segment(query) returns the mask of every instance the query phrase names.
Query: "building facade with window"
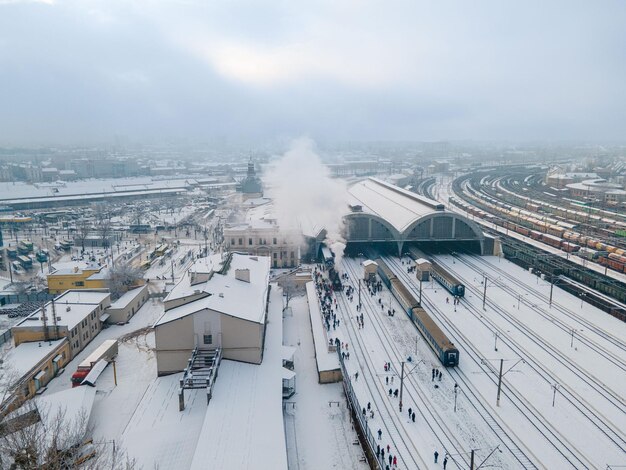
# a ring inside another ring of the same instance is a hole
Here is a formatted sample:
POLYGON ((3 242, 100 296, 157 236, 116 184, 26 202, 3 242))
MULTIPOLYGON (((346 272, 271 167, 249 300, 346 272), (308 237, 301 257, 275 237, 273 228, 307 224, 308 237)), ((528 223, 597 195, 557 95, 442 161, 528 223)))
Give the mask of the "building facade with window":
POLYGON ((294 230, 282 230, 275 222, 268 220, 257 220, 224 227, 224 240, 230 251, 235 251, 253 255, 269 257, 271 261, 271 268, 294 268, 300 264, 301 252, 302 234, 294 230))
POLYGON ((21 343, 8 353, 6 364, 8 365, 2 372, 10 385, 5 400, 0 405, 0 418, 18 407, 25 401, 44 391, 48 383, 59 374, 71 359, 69 343, 65 337, 57 340, 21 343))
POLYGON ((257 364, 262 363, 269 292, 270 258, 231 252, 223 255, 216 255, 198 260, 164 300, 164 313, 154 325, 158 375, 165 375, 182 371, 186 367, 194 348, 209 350, 221 348, 223 358, 257 364))
POLYGON ((106 310, 111 304, 109 291, 103 290, 69 290, 33 312, 12 328, 12 334, 16 346, 29 342, 55 340, 67 338, 70 348, 70 359, 76 356, 101 331, 103 323, 107 318, 106 310))

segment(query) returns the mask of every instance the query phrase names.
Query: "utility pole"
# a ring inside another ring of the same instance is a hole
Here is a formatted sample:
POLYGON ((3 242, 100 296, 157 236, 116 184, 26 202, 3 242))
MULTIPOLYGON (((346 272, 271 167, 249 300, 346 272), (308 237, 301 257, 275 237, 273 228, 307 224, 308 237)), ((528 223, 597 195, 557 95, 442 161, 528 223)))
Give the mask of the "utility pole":
POLYGON ((401 363, 401 379, 400 390, 399 407, 399 411, 402 412, 402 405, 403 389, 404 369, 405 362, 403 360, 401 363))
POLYGON ((171 270, 172 282, 174 282, 174 261, 172 258, 171 263, 171 270))
POLYGON ((470 469, 470 470, 474 470, 474 456, 475 452, 472 448, 471 452, 470 469))
POLYGON ((361 307, 361 280, 359 277, 358 282, 358 288, 359 286, 358 294, 358 298, 359 310, 361 307))
MULTIPOLYGON (((498 382, 497 399, 496 406, 500 406, 500 401, 501 389, 503 366, 504 359, 500 359, 500 365, 498 382)), ((472 455, 472 461, 473 459, 473 453, 472 455)))
POLYGON ((484 275, 484 281, 483 300, 483 310, 486 310, 485 306, 486 304, 486 299, 487 281, 487 277, 488 276, 484 275))
POLYGON ((551 277, 551 283, 549 301, 549 308, 551 308, 552 300, 553 296, 554 278, 552 274, 551 277))
POLYGON ((497 348, 497 342, 499 335, 500 334, 496 331, 494 334, 495 340, 494 347, 494 351, 495 351, 499 350, 497 348))
POLYGON ((553 389, 553 394, 552 407, 556 406, 555 405, 555 398, 557 390, 559 385, 555 383, 552 387, 553 389))
POLYGON ((420 276, 419 289, 419 304, 421 308, 422 300, 422 280, 420 276))
POLYGON ((459 384, 455 383, 454 388, 454 410, 455 414, 457 410, 457 401, 458 385, 459 384))

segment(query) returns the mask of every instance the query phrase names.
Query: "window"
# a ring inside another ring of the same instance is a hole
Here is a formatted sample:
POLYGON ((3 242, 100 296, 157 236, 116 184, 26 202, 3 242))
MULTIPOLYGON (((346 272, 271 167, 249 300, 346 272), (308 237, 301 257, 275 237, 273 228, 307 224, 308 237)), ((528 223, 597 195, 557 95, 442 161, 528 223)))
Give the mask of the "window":
POLYGON ((238 239, 238 244, 241 246, 243 243, 243 239, 241 238, 238 239))
POLYGON ((273 244, 276 245, 277 243, 277 238, 273 238, 273 244))
POLYGON ((274 259, 277 259, 277 254, 275 251, 273 254, 274 259))
POLYGON ((212 344, 212 334, 206 334, 202 336, 204 337, 203 338, 204 344, 212 344))
POLYGON ((253 239, 251 238, 249 238, 249 245, 252 245, 253 243, 253 239))
POLYGON ((75 284, 75 286, 80 286, 80 287, 84 286, 84 281, 76 281, 75 284))
POLYGON ((236 243, 236 242, 235 238, 232 238, 231 241, 231 245, 235 245, 236 243))
POLYGON ((294 257, 294 251, 291 251, 290 256, 293 260, 294 257))

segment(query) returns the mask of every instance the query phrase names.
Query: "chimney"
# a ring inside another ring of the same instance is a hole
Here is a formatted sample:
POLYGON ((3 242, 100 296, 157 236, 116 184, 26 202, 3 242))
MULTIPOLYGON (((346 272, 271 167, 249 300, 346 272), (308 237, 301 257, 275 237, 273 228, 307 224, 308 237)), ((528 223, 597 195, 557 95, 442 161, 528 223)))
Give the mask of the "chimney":
POLYGON ((250 271, 247 267, 246 269, 236 269, 235 271, 235 275, 236 279, 242 281, 250 283, 250 271))

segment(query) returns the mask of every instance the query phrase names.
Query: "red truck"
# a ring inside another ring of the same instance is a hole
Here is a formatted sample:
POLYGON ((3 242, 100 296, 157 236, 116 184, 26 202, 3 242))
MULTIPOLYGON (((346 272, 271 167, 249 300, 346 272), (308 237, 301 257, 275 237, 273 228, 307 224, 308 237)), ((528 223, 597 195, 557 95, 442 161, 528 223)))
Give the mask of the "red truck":
POLYGON ((75 373, 71 376, 72 388, 81 385, 83 381, 97 363, 103 359, 107 362, 109 362, 118 354, 118 341, 114 339, 110 340, 106 340, 84 360, 79 365, 75 373))

